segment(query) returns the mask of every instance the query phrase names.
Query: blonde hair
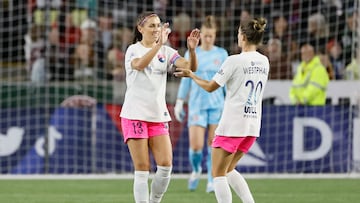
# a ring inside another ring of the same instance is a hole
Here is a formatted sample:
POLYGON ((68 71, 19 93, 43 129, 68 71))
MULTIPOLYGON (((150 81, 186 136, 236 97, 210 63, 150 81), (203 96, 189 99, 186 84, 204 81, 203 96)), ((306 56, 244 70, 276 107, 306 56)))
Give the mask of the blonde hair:
POLYGON ((202 24, 202 27, 213 29, 217 30, 218 27, 217 22, 215 17, 211 15, 207 15, 209 16, 206 16, 202 24))
POLYGON ((328 25, 324 16, 320 13, 316 13, 311 15, 308 17, 308 32, 314 32, 316 38, 317 37, 324 37, 328 36, 329 32, 329 30, 328 25), (315 26, 316 27, 311 27, 311 26, 315 26))

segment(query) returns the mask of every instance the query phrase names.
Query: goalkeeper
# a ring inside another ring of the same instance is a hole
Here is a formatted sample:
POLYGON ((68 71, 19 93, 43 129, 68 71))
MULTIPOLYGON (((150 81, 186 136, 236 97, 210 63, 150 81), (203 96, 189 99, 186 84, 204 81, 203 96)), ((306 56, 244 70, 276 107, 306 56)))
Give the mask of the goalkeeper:
MULTIPOLYGON (((211 145, 215 129, 219 121, 224 104, 225 88, 220 88, 212 93, 207 92, 201 88, 193 81, 189 78, 182 78, 179 88, 174 114, 177 120, 181 122, 183 121, 184 114, 183 105, 184 101, 189 95, 188 104, 189 113, 188 114, 189 142, 189 150, 188 154, 192 172, 188 184, 188 188, 191 192, 196 189, 198 185, 200 176, 202 169, 201 165, 203 157, 203 150, 205 139, 206 129, 207 131, 207 172, 208 180, 206 190, 206 192, 213 192, 213 187, 211 171, 211 145)), ((214 45, 216 37, 217 27, 215 19, 213 16, 207 16, 201 27, 201 32, 200 37, 201 45, 197 47, 195 51, 198 59, 198 66, 196 74, 200 77, 207 79, 211 79, 219 69, 221 65, 228 55, 227 51, 220 47, 214 45)), ((189 58, 188 52, 185 54, 185 58, 189 58)))

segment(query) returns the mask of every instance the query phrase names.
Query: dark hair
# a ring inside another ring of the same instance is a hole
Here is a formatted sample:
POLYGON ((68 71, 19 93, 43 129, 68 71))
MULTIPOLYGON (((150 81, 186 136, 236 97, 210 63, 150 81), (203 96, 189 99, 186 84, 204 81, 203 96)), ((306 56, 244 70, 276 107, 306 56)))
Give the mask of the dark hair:
POLYGON ((133 43, 135 43, 142 40, 142 35, 138 30, 137 26, 138 26, 143 24, 145 19, 148 17, 153 15, 158 16, 157 14, 151 11, 147 11, 139 15, 135 23, 134 28, 134 36, 133 43))
POLYGON ((213 29, 217 30, 218 24, 217 26, 217 22, 214 16, 212 15, 208 15, 208 17, 207 15, 202 23, 202 27, 213 29))
POLYGON ((241 22, 240 25, 240 29, 243 35, 245 35, 249 43, 257 45, 261 43, 263 38, 264 33, 267 22, 265 18, 259 17, 261 18, 256 18, 241 22))

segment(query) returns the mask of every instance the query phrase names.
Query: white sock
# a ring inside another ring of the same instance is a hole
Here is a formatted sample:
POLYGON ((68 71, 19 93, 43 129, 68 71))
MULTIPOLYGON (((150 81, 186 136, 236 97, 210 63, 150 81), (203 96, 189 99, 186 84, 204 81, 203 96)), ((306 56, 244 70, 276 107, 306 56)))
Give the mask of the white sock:
POLYGON ((227 179, 225 176, 222 176, 218 177, 214 177, 213 181, 215 193, 216 198, 218 203, 232 203, 232 196, 230 188, 228 184, 227 179))
POLYGON ((135 171, 134 176, 134 181, 133 190, 135 201, 137 203, 149 203, 149 192, 148 183, 149 171, 135 171))
POLYGON ((247 183, 243 176, 236 170, 234 169, 226 175, 228 180, 228 182, 229 184, 236 193, 241 199, 243 203, 253 203, 255 202, 252 195, 247 183))
POLYGON ((163 166, 157 166, 157 170, 151 184, 150 201, 150 203, 159 203, 161 200, 168 187, 170 180, 171 176, 172 168, 170 165, 169 167, 163 166))

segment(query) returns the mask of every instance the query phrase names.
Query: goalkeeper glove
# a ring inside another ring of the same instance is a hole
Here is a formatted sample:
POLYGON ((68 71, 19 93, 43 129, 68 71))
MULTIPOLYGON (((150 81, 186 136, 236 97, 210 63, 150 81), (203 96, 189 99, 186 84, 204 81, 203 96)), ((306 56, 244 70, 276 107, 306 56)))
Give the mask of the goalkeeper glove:
POLYGON ((184 100, 180 99, 177 99, 176 102, 174 109, 174 114, 177 121, 182 122, 185 115, 185 111, 183 109, 184 100))

